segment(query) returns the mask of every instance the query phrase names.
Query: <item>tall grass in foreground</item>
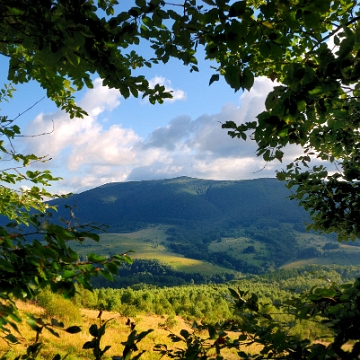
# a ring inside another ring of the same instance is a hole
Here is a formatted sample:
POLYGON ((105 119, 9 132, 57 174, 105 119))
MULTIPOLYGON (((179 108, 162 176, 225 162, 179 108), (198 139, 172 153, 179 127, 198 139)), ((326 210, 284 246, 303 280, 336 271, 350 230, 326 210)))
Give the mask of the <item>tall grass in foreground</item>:
MULTIPOLYGON (((91 350, 83 350, 82 347, 84 343, 92 338, 88 330, 92 323, 99 324, 98 311, 85 309, 78 309, 81 315, 81 325, 82 331, 77 334, 69 334, 63 331, 59 331, 60 337, 59 339, 44 329, 43 333, 40 336, 40 341, 44 344, 39 359, 50 359, 58 353, 63 357, 68 354, 66 360, 87 360, 94 359, 91 350)), ((136 324, 136 328, 139 332, 154 328, 154 331, 144 338, 139 345, 139 350, 147 350, 140 359, 147 360, 152 360, 161 358, 158 353, 153 351, 154 345, 159 343, 165 344, 169 347, 182 347, 181 343, 174 344, 168 336, 171 332, 179 335, 181 329, 186 329, 191 332, 191 324, 187 322, 182 318, 178 316, 171 316, 170 318, 166 315, 162 316, 154 315, 137 315, 133 320, 136 324)), ((101 318, 104 321, 114 319, 108 323, 105 335, 102 340, 101 346, 111 345, 110 349, 103 357, 104 360, 111 360, 111 356, 122 355, 124 348, 121 342, 126 340, 129 334, 129 329, 126 323, 128 317, 121 316, 115 312, 103 311, 101 318)), ((0 356, 9 351, 7 359, 12 360, 17 356, 26 353, 26 347, 32 344, 35 339, 35 333, 26 323, 22 323, 19 327, 21 334, 21 343, 10 347, 5 341, 0 341, 0 356)), ((46 310, 39 306, 29 303, 18 302, 17 304, 20 310, 23 314, 32 314, 36 316, 42 316, 50 322, 51 317, 46 317, 46 310)), ((229 351, 224 351, 224 357, 229 360, 238 359, 236 352, 229 351)), ((259 352, 259 348, 255 346, 250 350, 254 353, 259 352)), ((64 321, 66 327, 71 325, 64 321)), ((208 336, 204 332, 204 337, 208 336)))
POLYGON ((73 302, 69 300, 64 298, 59 294, 54 293, 47 289, 40 293, 37 297, 38 301, 38 305, 44 309, 44 315, 50 318, 54 318, 67 324, 68 325, 81 325, 82 321, 82 317, 80 309, 73 302))

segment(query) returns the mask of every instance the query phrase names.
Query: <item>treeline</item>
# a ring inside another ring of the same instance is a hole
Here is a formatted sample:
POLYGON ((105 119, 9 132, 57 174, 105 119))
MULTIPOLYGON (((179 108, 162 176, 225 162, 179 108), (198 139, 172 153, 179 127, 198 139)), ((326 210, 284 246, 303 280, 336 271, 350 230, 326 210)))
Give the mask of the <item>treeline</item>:
POLYGON ((175 270, 175 269, 165 264, 160 263, 158 260, 145 260, 139 259, 134 261, 132 265, 125 265, 119 270, 118 275, 114 277, 114 281, 112 282, 100 277, 92 278, 92 285, 97 288, 105 287, 103 288, 112 287, 116 288, 137 287, 142 286, 145 284, 163 287, 164 286, 176 286, 188 284, 221 283, 236 279, 236 273, 232 272, 225 272, 214 274, 189 273, 175 270))
POLYGON ((211 230, 201 233, 201 228, 193 227, 191 233, 188 228, 179 226, 166 229, 169 250, 183 255, 190 258, 207 261, 223 267, 245 273, 260 274, 268 270, 266 263, 272 262, 277 267, 292 259, 295 260, 299 254, 298 246, 295 233, 288 228, 284 228, 279 222, 263 219, 259 219, 256 226, 252 225, 244 228, 239 228, 239 224, 230 221, 228 228, 220 228, 216 230, 211 230), (221 237, 246 237, 261 242, 267 246, 268 252, 261 254, 256 254, 257 259, 262 260, 263 266, 256 265, 245 260, 225 252, 213 252, 209 250, 208 244, 213 241, 221 242, 221 237))
MULTIPOLYGON (((134 289, 142 288, 145 286, 167 287, 198 284, 221 284, 241 278, 257 282, 262 281, 271 283, 277 282, 281 288, 289 289, 294 288, 294 280, 297 288, 306 288, 309 281, 313 282, 319 277, 327 278, 333 282, 349 281, 349 280, 360 277, 360 266, 344 266, 330 265, 326 266, 308 265, 300 268, 288 269, 283 269, 258 275, 256 273, 256 266, 246 270, 251 273, 241 272, 224 272, 212 274, 190 273, 177 270, 156 260, 135 259, 132 265, 125 264, 114 277, 114 281, 109 281, 102 277, 94 277, 91 284, 96 288, 124 288, 131 287, 134 289), (290 285, 286 286, 287 279, 292 279, 290 285)), ((229 268, 231 265, 225 263, 229 257, 224 255, 224 253, 214 253, 214 259, 218 256, 218 264, 229 268)), ((237 268, 241 269, 242 262, 238 260, 239 263, 237 268)))
MULTIPOLYGON (((144 284, 135 288, 97 288, 93 292, 80 288, 72 302, 77 306, 93 309, 115 311, 124 316, 135 316, 139 314, 158 315, 165 316, 163 321, 169 324, 176 322, 175 316, 180 316, 188 320, 198 320, 211 323, 236 317, 234 310, 234 304, 229 294, 229 288, 238 289, 257 294, 261 303, 265 305, 266 311, 279 320, 290 322, 294 320, 289 314, 278 313, 273 304, 281 302, 285 302, 296 294, 314 287, 325 287, 331 282, 340 284, 351 279, 355 276, 360 276, 360 267, 341 267, 337 266, 321 267, 310 266, 300 269, 282 270, 260 276, 253 275, 244 277, 239 280, 233 280, 226 284, 189 285, 161 288, 144 284)), ((314 339, 324 334, 325 330, 319 323, 316 327, 305 321, 300 323, 295 322, 291 330, 293 334, 297 334, 304 338, 314 339)))
POLYGON ((317 286, 319 281, 323 281, 324 279, 328 282, 338 283, 347 282, 360 277, 360 266, 346 266, 330 265, 324 266, 312 265, 308 265, 303 267, 290 269, 282 269, 259 276, 254 276, 249 275, 247 279, 262 279, 266 282, 277 282, 281 288, 288 290, 289 289, 294 289, 293 284, 302 289, 308 288, 308 284, 316 282, 317 286))

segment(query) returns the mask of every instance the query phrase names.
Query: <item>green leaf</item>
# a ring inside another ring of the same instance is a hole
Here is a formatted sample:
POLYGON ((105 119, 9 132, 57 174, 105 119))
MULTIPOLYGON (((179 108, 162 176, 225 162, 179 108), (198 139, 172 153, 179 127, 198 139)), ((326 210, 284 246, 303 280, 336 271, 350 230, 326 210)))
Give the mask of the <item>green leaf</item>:
POLYGON ((220 78, 219 74, 213 74, 210 79, 209 84, 210 86, 213 82, 218 81, 219 81, 219 76, 220 78))
POLYGON ((104 262, 107 259, 104 257, 93 253, 89 253, 87 256, 88 261, 94 263, 104 262))
POLYGON ((42 327, 40 327, 35 319, 31 316, 32 317, 28 317, 27 320, 26 320, 28 324, 34 331, 39 332, 41 331, 42 327))
POLYGON ((96 324, 92 324, 89 329, 89 332, 91 336, 96 337, 98 336, 98 326, 96 324))
POLYGON ((226 67, 225 72, 225 79, 228 84, 236 91, 240 89, 242 85, 242 77, 239 66, 234 65, 230 65, 226 67))
POLYGON ((238 339, 240 341, 246 341, 248 337, 246 334, 243 334, 239 336, 238 339))
POLYGON ((110 272, 102 270, 99 270, 99 274, 107 280, 109 281, 113 281, 114 280, 113 276, 110 272))
POLYGON ((73 334, 81 332, 81 328, 78 326, 73 326, 66 328, 65 331, 71 334, 73 334))
POLYGON ((233 3, 230 8, 229 11, 229 16, 232 17, 240 17, 245 12, 246 8, 246 1, 238 1, 234 3, 233 3))
POLYGON ((136 0, 135 2, 137 6, 139 6, 141 8, 146 6, 146 0, 136 0))
POLYGON ((93 340, 85 342, 82 348, 85 349, 91 349, 95 348, 96 344, 96 341, 95 340, 97 339, 93 339, 93 340))
POLYGON ((340 47, 336 54, 337 54, 339 58, 343 58, 347 56, 353 49, 355 42, 355 36, 356 35, 352 34, 347 37, 341 42, 340 47))
POLYGON ((242 87, 248 90, 249 92, 252 87, 254 83, 254 76, 250 69, 249 68, 245 68, 243 72, 243 74, 242 87))
POLYGON ((186 329, 182 329, 180 332, 180 335, 184 337, 186 340, 190 335, 190 334, 186 329))
POLYGON ((213 340, 217 338, 217 333, 216 328, 212 325, 208 325, 208 328, 209 338, 213 339, 213 340))
POLYGON ((64 328, 64 324, 63 322, 59 322, 54 318, 51 319, 51 324, 54 326, 61 328, 64 328))
POLYGON ((54 330, 50 327, 46 326, 46 329, 55 336, 59 338, 60 338, 60 335, 54 330))
POLYGON ((118 271, 118 266, 113 263, 109 262, 110 263, 106 263, 105 262, 104 267, 108 269, 112 274, 117 275, 118 271))
POLYGON ((147 335, 153 331, 153 329, 149 329, 147 330, 142 332, 137 335, 136 338, 137 342, 143 341, 141 340, 147 336, 147 335))
POLYGON ((336 290, 332 289, 322 288, 318 288, 315 290, 315 294, 319 296, 321 296, 327 298, 333 298, 337 294, 336 290))
POLYGON ((216 3, 212 0, 201 0, 206 4, 212 6, 216 6, 216 3))
POLYGON ((235 290, 231 288, 228 288, 229 291, 231 295, 234 299, 238 300, 240 296, 238 292, 235 290))
POLYGON ((77 274, 74 271, 70 270, 65 270, 62 275, 62 278, 66 279, 74 277, 77 274))
POLYGON ((13 344, 15 344, 19 343, 18 339, 12 334, 9 334, 5 336, 5 339, 13 344))

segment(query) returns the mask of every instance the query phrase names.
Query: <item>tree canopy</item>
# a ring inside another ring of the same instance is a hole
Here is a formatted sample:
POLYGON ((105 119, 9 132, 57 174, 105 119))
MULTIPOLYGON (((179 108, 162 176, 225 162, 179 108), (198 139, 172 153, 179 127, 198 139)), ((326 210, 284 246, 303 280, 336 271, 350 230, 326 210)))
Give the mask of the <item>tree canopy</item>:
POLYGON ((211 84, 222 76, 234 90, 250 90, 256 77, 264 76, 274 81, 274 89, 266 99, 266 111, 259 114, 256 120, 237 125, 231 119, 222 126, 229 129, 230 136, 256 141, 258 147, 257 154, 267 161, 281 160, 288 144, 296 144, 303 148, 303 155, 295 159, 276 175, 295 189, 293 196, 314 216, 313 229, 329 232, 336 232, 341 240, 353 239, 360 234, 359 216, 360 206, 358 199, 360 170, 358 163, 358 106, 360 68, 358 57, 360 42, 358 1, 349 0, 304 0, 300 1, 264 0, 233 1, 225 0, 188 0, 181 4, 159 0, 138 0, 125 11, 117 11, 118 1, 15 1, 8 0, 1 3, 0 44, 1 54, 10 58, 8 77, 15 84, 35 80, 47 91, 47 95, 72 116, 82 116, 87 111, 76 106, 73 93, 85 86, 92 87, 91 74, 98 73, 104 84, 118 89, 124 97, 142 95, 154 103, 170 96, 162 86, 156 85, 152 90, 144 76, 133 74, 133 70, 177 58, 197 72, 197 48, 204 46, 206 58, 216 62, 215 71, 209 82, 211 84), (150 46, 154 52, 152 58, 146 59, 136 52, 137 45, 150 46), (333 165, 325 166, 319 159, 333 165))
MULTIPOLYGON (((359 141, 360 107, 358 99, 360 95, 360 52, 359 2, 354 0, 201 0, 187 0, 182 4, 160 0, 137 0, 124 11, 119 11, 117 0, 3 0, 0 4, 0 54, 9 58, 8 79, 15 85, 35 80, 46 90, 47 96, 72 117, 83 117, 87 112, 76 105, 73 93, 85 86, 92 88, 92 74, 98 74, 105 85, 119 90, 124 97, 137 96, 147 97, 152 104, 171 96, 160 84, 151 89, 146 78, 138 74, 142 68, 168 62, 170 58, 178 58, 193 71, 198 71, 198 49, 203 46, 206 59, 212 60, 215 72, 209 80, 210 85, 223 77, 233 90, 251 90, 256 77, 264 76, 274 81, 274 90, 267 95, 266 108, 254 121, 237 124, 230 119, 222 127, 228 130, 230 136, 255 141, 258 147, 257 154, 267 161, 281 161, 288 145, 296 145, 302 148, 302 154, 276 175, 281 180, 286 180, 289 188, 294 188, 293 197, 312 214, 314 222, 312 228, 326 232, 336 232, 340 241, 360 237, 360 188, 359 141), (136 51, 138 45, 149 46, 154 52, 147 60, 136 51)), ((3 160, 7 157, 19 162, 19 167, 1 171, 0 213, 16 221, 31 223, 35 228, 35 234, 1 228, 0 298, 33 296, 35 288, 51 284, 54 289, 61 288, 70 295, 74 293, 73 278, 89 288, 89 276, 101 273, 110 279, 122 261, 130 261, 125 255, 108 260, 91 253, 86 261, 80 262, 76 254, 67 245, 67 241, 81 241, 86 236, 99 240, 92 232, 72 226, 73 214, 64 222, 65 228, 49 224, 46 218, 37 217, 30 220, 26 209, 35 208, 44 211, 43 197, 51 194, 39 187, 55 180, 49 172, 25 171, 20 170, 34 161, 47 161, 33 154, 18 154, 11 141, 22 132, 12 119, 1 115, 0 133, 2 137, 0 148, 3 160), (35 183, 31 189, 15 190, 2 184, 17 184, 26 179, 35 183), (47 242, 27 242, 30 235, 47 242)), ((12 86, 3 88, 0 100, 11 98, 12 86)), ((14 314, 14 307, 4 307, 1 314, 14 314)), ((0 326, 8 324, 3 316, 0 326)))

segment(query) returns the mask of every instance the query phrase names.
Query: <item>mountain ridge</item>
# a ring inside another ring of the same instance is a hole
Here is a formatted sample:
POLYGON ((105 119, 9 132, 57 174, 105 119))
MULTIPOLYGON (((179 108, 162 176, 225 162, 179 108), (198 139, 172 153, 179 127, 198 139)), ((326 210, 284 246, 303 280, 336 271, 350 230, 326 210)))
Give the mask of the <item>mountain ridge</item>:
POLYGON ((277 180, 268 178, 262 179, 231 181, 232 180, 205 180, 186 177, 180 177, 173 179, 137 181, 109 183, 74 195, 67 199, 56 200, 51 202, 60 208, 63 204, 73 204, 75 214, 84 222, 95 221, 109 225, 110 229, 118 230, 122 228, 126 230, 131 230, 136 222, 141 227, 140 222, 174 224, 180 221, 220 221, 224 216, 238 222, 250 222, 265 216, 274 220, 296 222, 300 219, 308 219, 305 211, 299 208, 296 203, 284 199, 289 193, 285 186, 277 180))
POLYGON ((67 199, 57 199, 50 203, 58 206, 58 215, 65 219, 69 216, 69 209, 62 206, 68 204, 81 223, 92 223, 107 224, 109 236, 103 234, 101 243, 92 250, 111 257, 118 249, 122 254, 121 242, 128 245, 136 244, 137 259, 164 259, 172 257, 177 254, 181 257, 204 261, 230 270, 248 273, 259 273, 284 266, 293 262, 299 264, 331 264, 335 263, 350 264, 358 263, 354 256, 360 248, 351 250, 337 244, 336 240, 330 236, 322 236, 305 232, 306 225, 310 220, 309 214, 294 201, 288 199, 290 192, 283 183, 274 178, 267 178, 248 180, 207 180, 185 177, 180 177, 172 179, 137 181, 109 183, 74 195, 67 199), (156 231, 149 231, 149 235, 137 238, 132 235, 140 230, 154 228, 163 229, 156 231), (162 253, 157 258, 156 249, 162 253))

